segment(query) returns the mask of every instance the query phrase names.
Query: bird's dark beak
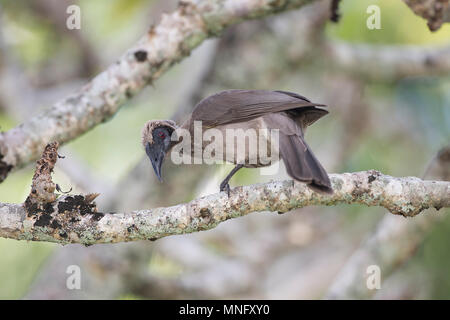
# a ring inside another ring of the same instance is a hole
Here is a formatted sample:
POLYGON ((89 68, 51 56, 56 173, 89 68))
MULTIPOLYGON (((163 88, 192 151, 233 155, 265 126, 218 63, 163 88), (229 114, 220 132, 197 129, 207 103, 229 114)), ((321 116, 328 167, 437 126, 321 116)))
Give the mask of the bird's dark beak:
POLYGON ((151 162, 156 175, 159 181, 162 182, 161 172, 162 164, 164 160, 165 154, 164 150, 163 150, 157 146, 153 146, 148 143, 147 142, 146 148, 146 152, 151 162))

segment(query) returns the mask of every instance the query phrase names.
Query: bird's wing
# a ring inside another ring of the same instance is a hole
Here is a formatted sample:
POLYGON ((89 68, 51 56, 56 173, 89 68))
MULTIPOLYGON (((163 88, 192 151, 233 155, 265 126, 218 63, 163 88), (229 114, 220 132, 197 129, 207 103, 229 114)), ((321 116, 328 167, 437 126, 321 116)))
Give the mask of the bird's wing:
POLYGON ((248 121, 271 113, 275 113, 285 111, 289 111, 295 112, 303 109, 313 111, 308 122, 313 122, 318 119, 318 113, 314 110, 319 110, 320 117, 329 112, 325 110, 315 108, 315 106, 326 106, 324 105, 311 102, 304 97, 294 93, 281 91, 251 90, 227 90, 210 96, 200 101, 193 111, 191 121, 202 121, 204 126, 211 127, 233 123, 248 121))

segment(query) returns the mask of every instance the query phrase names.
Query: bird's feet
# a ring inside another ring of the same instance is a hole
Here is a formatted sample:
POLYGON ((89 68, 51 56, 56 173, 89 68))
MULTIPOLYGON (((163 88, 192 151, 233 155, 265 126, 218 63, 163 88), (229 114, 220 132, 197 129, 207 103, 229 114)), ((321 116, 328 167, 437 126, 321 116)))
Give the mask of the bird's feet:
POLYGON ((227 192, 228 197, 230 197, 230 187, 228 181, 224 180, 226 181, 223 181, 220 185, 220 192, 224 191, 227 192))

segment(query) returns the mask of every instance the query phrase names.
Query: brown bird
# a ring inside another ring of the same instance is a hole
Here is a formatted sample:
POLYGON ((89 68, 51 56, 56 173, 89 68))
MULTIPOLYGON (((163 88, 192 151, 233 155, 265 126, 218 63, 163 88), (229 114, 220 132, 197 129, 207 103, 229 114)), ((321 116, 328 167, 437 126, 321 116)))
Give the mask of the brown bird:
MULTIPOLYGON (((329 178, 325 170, 316 158, 304 140, 304 132, 307 127, 328 113, 325 109, 318 108, 326 105, 314 103, 302 96, 295 93, 283 91, 249 90, 226 90, 210 96, 200 101, 186 121, 180 127, 172 120, 152 120, 147 122, 142 133, 142 142, 153 167, 157 177, 161 181, 161 169, 165 156, 171 149, 182 141, 173 141, 179 128, 184 129, 194 136, 195 121, 201 121, 202 130, 213 128, 226 135, 227 129, 254 129, 259 139, 260 129, 278 129, 279 134, 278 149, 272 154, 268 151, 268 156, 281 156, 285 164, 288 173, 293 179, 306 183, 312 190, 329 194, 333 192, 329 178)), ((250 141, 245 141, 245 157, 238 159, 235 148, 226 150, 228 141, 223 141, 223 148, 225 152, 214 154, 215 158, 234 163, 236 167, 232 170, 220 185, 220 191, 226 191, 230 193, 229 181, 236 172, 243 167, 253 168, 271 165, 265 158, 260 155, 259 148, 249 148, 250 141)), ((209 142, 202 141, 200 146, 191 140, 192 156, 196 147, 204 151, 209 142)), ((264 135, 269 149, 273 142, 270 135, 264 135)), ((200 157, 206 157, 202 152, 200 157)))

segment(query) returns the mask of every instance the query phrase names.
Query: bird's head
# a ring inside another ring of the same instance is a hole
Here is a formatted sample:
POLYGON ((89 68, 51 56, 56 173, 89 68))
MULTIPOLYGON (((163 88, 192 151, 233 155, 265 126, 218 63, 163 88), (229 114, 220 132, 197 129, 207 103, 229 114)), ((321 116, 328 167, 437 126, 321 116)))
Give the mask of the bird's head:
POLYGON ((142 142, 145 149, 146 153, 149 158, 151 162, 156 175, 162 183, 161 169, 165 156, 172 146, 171 136, 176 129, 176 123, 170 120, 151 120, 146 123, 142 131, 142 142))

